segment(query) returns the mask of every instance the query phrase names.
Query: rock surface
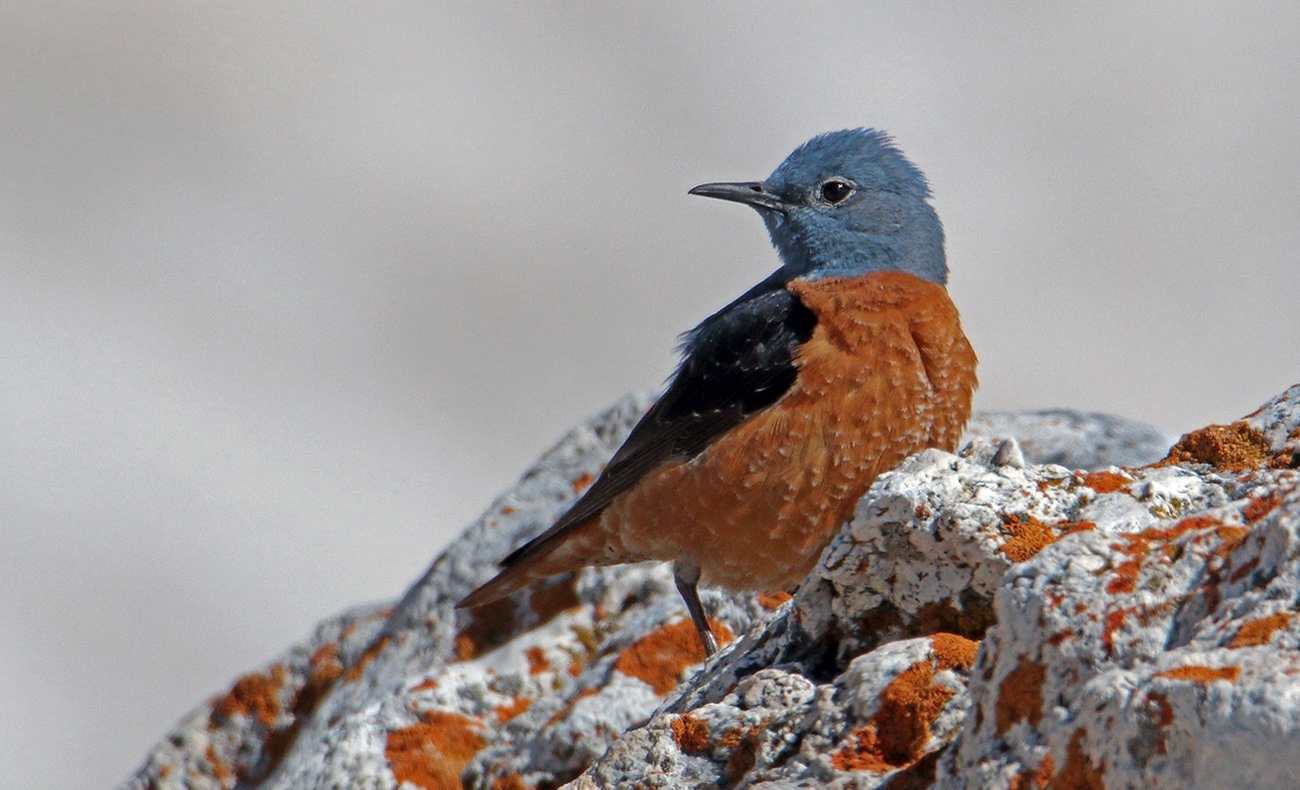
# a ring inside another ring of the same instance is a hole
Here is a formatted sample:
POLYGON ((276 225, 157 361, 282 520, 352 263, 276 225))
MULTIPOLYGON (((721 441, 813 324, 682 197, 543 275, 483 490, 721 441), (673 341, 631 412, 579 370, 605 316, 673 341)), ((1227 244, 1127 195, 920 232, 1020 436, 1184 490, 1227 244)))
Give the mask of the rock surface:
POLYGON ((306 641, 183 719, 123 787, 395 788, 711 787, 968 788, 1145 788, 1292 787, 1300 753, 1300 624, 1293 618, 1300 592, 1300 385, 1240 422, 1190 433, 1151 467, 1083 472, 1040 461, 1064 457, 1083 467, 1152 460, 1163 436, 1113 417, 1060 413, 977 419, 974 441, 958 455, 925 450, 879 480, 798 594, 703 595, 729 645, 706 665, 666 568, 650 565, 583 571, 469 615, 451 610, 511 546, 542 530, 591 480, 649 400, 633 396, 563 439, 444 554, 391 610, 358 610, 328 621, 306 641))
POLYGON ((1095 470, 1111 466, 1136 466, 1154 462, 1164 457, 1174 439, 1144 423, 1109 414, 1080 412, 1069 410, 1045 410, 1032 412, 983 412, 974 415, 967 429, 967 439, 983 439, 998 441, 1013 437, 1017 438, 1027 459, 1036 464, 1056 464, 1072 469, 1095 470))

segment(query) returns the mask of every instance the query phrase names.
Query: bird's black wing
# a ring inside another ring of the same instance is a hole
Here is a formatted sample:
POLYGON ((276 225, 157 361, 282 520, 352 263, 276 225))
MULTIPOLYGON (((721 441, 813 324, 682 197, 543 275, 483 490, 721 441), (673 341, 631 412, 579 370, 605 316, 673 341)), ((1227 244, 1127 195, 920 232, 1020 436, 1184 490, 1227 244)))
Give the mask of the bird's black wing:
POLYGON ((567 531, 603 511, 611 501, 665 461, 693 459, 726 431, 777 401, 793 384, 798 373, 793 359, 796 349, 811 337, 817 316, 784 287, 790 277, 780 270, 701 323, 684 337, 682 361, 665 394, 640 420, 594 484, 550 529, 504 558, 500 564, 505 568, 539 552, 567 531))

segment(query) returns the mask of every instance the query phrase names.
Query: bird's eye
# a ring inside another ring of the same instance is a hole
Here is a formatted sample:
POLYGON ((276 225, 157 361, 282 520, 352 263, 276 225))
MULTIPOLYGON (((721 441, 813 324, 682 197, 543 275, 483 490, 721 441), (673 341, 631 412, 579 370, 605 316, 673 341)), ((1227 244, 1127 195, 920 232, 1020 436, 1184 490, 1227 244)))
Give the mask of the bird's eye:
POLYGON ((854 189, 853 185, 847 181, 839 178, 832 178, 822 183, 819 188, 819 194, 822 200, 833 205, 841 203, 853 193, 854 189))

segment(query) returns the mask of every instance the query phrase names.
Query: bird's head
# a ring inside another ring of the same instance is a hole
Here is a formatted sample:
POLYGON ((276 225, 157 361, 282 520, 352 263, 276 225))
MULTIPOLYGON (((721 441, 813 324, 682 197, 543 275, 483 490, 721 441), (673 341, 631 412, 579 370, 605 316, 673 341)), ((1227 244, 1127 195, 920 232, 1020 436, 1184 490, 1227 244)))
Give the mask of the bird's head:
POLYGON ((812 138, 792 153, 762 182, 710 183, 694 187, 690 193, 748 204, 761 214, 788 275, 805 278, 852 277, 878 271, 901 271, 938 284, 946 284, 947 276, 942 225, 928 200, 930 191, 923 173, 901 154, 886 134, 870 128, 831 132, 812 138))

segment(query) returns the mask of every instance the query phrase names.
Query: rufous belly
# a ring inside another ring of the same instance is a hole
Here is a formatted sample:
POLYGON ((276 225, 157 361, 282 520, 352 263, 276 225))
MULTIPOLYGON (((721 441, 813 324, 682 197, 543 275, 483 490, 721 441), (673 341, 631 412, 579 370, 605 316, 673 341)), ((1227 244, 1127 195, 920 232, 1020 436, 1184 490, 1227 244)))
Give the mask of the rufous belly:
POLYGON ((702 583, 739 590, 792 588, 806 576, 877 476, 927 446, 954 451, 970 413, 977 358, 961 330, 958 313, 943 287, 902 273, 886 272, 857 278, 791 282, 788 287, 819 317, 813 336, 796 352, 797 381, 781 400, 737 426, 691 460, 663 465, 615 500, 600 516, 577 530, 559 554, 597 564, 682 558, 702 568, 702 583))

